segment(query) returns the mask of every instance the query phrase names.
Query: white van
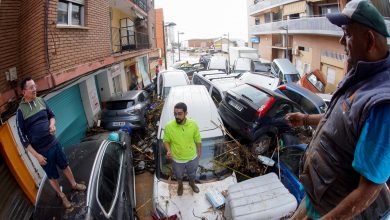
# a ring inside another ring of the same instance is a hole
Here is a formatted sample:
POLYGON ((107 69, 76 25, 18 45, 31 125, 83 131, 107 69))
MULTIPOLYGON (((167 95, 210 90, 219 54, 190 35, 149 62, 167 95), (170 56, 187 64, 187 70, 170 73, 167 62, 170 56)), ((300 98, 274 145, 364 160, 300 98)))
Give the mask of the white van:
POLYGON ((190 85, 190 81, 187 75, 184 71, 180 70, 166 70, 168 71, 163 71, 158 74, 157 83, 157 96, 162 99, 165 99, 168 95, 170 91, 171 87, 178 86, 186 85, 190 85))
POLYGON ((227 190, 229 186, 237 182, 235 173, 213 161, 215 160, 223 162, 223 157, 215 157, 222 154, 226 151, 225 140, 225 136, 220 126, 222 123, 216 107, 204 85, 174 86, 165 101, 160 120, 157 137, 157 145, 155 151, 157 163, 154 179, 153 198, 153 206, 154 214, 161 219, 175 215, 180 219, 194 219, 194 215, 207 219, 223 219, 223 213, 219 210, 210 210, 211 205, 207 200, 205 194, 212 189, 219 191, 227 190), (201 192, 194 194, 188 183, 185 176, 183 186, 184 189, 182 197, 177 195, 177 189, 178 185, 173 174, 171 161, 166 159, 166 152, 163 143, 164 127, 169 121, 174 119, 173 111, 175 105, 179 102, 184 102, 187 106, 188 117, 196 121, 199 127, 202 140, 202 152, 196 176, 196 184, 201 192))

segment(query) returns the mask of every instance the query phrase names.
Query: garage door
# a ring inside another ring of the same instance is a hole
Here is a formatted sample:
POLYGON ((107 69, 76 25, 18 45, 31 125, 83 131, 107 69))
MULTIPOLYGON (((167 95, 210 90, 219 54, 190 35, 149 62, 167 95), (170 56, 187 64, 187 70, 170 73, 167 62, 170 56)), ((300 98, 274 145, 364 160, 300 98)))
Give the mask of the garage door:
POLYGON ((1 194, 0 203, 0 219, 10 219, 25 220, 29 220, 34 210, 34 208, 20 188, 4 161, 2 156, 0 153, 0 179, 1 177, 0 186, 0 196, 1 194))
POLYGON ((85 136, 87 128, 87 121, 84 110, 80 94, 80 90, 78 84, 77 84, 61 92, 48 100, 47 101, 50 107, 56 115, 56 119, 57 137, 61 144, 65 147, 69 146, 73 144, 79 143, 81 139, 85 136))

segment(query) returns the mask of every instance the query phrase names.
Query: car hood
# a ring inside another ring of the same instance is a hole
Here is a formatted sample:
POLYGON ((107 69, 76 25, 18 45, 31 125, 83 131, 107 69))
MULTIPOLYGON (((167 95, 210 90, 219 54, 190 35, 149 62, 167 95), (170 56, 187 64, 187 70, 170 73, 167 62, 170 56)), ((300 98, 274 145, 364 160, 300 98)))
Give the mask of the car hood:
MULTIPOLYGON (((81 219, 85 218, 87 211, 86 203, 87 191, 82 192, 72 191, 69 183, 59 169, 60 177, 58 180, 61 187, 62 185, 62 190, 72 202, 73 206, 71 209, 67 210, 62 205, 61 199, 57 197, 55 192, 52 188, 46 176, 42 180, 37 196, 34 215, 34 219, 81 219)), ((89 186, 88 182, 89 182, 90 175, 96 155, 99 149, 102 139, 100 138, 96 138, 68 147, 64 150, 69 162, 71 168, 76 180, 89 186)), ((105 135, 100 135, 101 137, 105 137, 105 135)))
POLYGON ((200 191, 199 193, 193 193, 187 181, 183 183, 183 196, 177 196, 177 184, 174 180, 170 183, 158 180, 156 176, 154 176, 153 203, 154 212, 158 208, 161 212, 165 213, 169 216, 176 214, 181 219, 194 219, 194 215, 200 218, 211 219, 223 219, 223 212, 220 210, 215 210, 207 199, 205 194, 210 190, 214 189, 220 192, 226 191, 230 185, 237 183, 237 180, 234 172, 231 176, 219 181, 197 184, 200 191))

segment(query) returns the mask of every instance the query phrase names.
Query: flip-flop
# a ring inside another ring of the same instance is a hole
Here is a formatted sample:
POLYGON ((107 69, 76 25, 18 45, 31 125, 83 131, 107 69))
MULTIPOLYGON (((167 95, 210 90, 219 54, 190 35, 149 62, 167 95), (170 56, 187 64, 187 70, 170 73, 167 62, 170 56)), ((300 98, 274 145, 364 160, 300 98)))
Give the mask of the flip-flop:
POLYGON ((83 184, 76 183, 76 184, 72 186, 73 191, 74 190, 81 191, 85 191, 86 190, 86 186, 83 184))

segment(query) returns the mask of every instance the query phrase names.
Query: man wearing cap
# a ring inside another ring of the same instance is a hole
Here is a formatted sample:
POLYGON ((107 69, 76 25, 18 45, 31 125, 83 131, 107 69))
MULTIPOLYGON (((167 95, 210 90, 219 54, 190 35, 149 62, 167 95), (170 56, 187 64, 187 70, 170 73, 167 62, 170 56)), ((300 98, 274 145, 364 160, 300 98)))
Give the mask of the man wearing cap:
POLYGON ((390 58, 387 49, 387 39, 389 35, 384 19, 373 5, 363 0, 354 0, 349 2, 341 13, 327 15, 328 21, 342 28, 344 33, 339 42, 345 47, 347 67, 347 73, 339 85, 333 96, 328 111, 323 115, 307 115, 299 113, 288 114, 287 118, 292 126, 317 125, 317 131, 308 147, 303 159, 304 163, 300 179, 304 187, 306 195, 292 219, 303 219, 307 218, 318 219, 379 219, 390 207, 390 199, 389 192, 385 184, 390 175, 390 58))

